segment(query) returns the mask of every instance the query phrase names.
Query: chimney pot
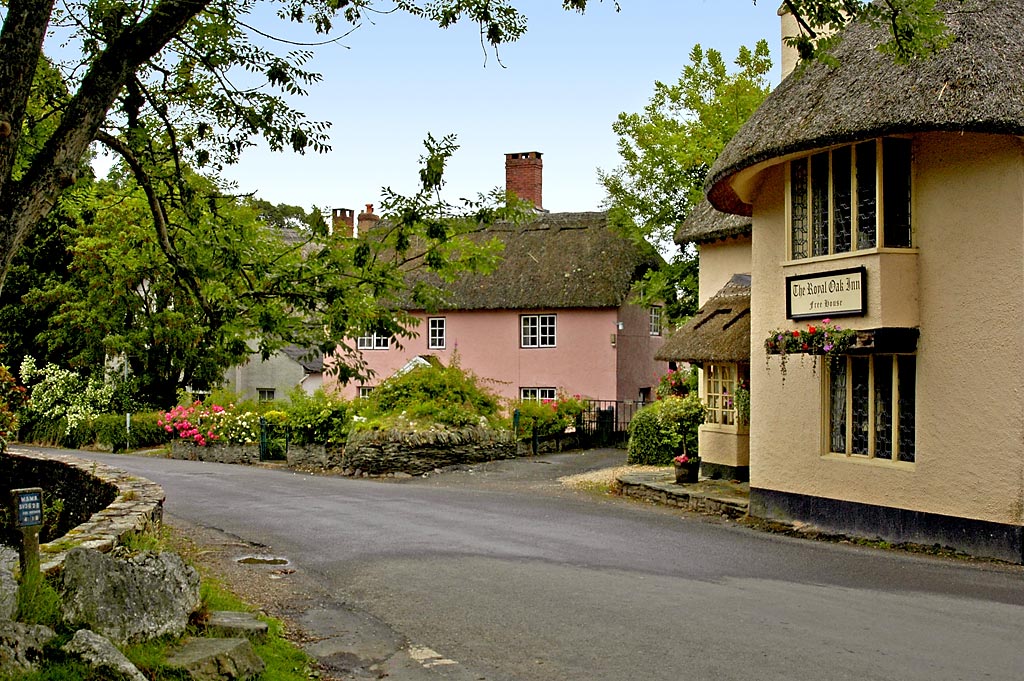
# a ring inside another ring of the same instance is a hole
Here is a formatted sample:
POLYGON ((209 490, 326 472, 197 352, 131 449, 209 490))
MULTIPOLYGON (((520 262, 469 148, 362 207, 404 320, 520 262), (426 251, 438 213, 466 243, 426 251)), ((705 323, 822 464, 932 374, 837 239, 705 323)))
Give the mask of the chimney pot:
POLYGON ((380 221, 380 217, 373 213, 373 204, 365 204, 366 210, 358 215, 357 234, 360 234, 367 230, 371 229, 380 221))
POLYGON ((354 210, 345 208, 336 208, 332 210, 332 219, 331 223, 332 233, 340 237, 349 238, 354 235, 354 231, 355 217, 354 210))

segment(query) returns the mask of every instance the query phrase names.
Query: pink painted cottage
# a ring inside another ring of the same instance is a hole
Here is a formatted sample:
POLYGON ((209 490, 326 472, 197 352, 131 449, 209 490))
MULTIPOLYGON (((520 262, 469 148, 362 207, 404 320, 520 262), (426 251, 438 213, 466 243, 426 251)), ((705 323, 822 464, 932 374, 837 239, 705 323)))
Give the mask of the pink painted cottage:
MULTIPOLYGON (((629 302, 632 284, 650 269, 664 263, 653 247, 630 240, 611 227, 607 212, 554 213, 542 210, 542 160, 539 152, 506 154, 506 180, 509 191, 534 203, 538 212, 536 218, 524 225, 495 225, 487 230, 506 244, 501 265, 490 275, 470 275, 444 286, 447 303, 436 312, 413 311, 421 321, 416 337, 398 343, 390 337, 374 335, 358 338, 356 343, 374 379, 365 383, 331 386, 347 398, 363 394, 410 363, 432 358, 447 364, 457 357, 461 366, 486 381, 497 394, 507 399, 549 399, 562 392, 598 400, 645 401, 653 399, 653 390, 668 364, 653 359, 662 342, 663 327, 660 307, 643 308, 629 302)), ((370 216, 360 215, 360 224, 370 216)))

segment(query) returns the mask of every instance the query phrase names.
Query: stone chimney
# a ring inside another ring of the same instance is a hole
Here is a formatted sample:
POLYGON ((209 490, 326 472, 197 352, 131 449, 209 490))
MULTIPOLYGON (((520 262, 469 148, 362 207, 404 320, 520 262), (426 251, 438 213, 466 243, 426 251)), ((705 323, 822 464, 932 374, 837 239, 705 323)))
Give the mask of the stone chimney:
POLYGON ((543 166, 540 152, 533 151, 522 153, 509 153, 505 154, 506 162, 506 192, 514 194, 518 198, 532 202, 536 209, 542 210, 542 170, 543 166))
POLYGON ((354 222, 355 218, 354 210, 343 208, 336 208, 332 210, 332 218, 331 223, 332 233, 338 237, 349 238, 353 237, 355 224, 354 222))
POLYGON ((380 217, 373 213, 373 204, 365 204, 365 212, 361 212, 358 216, 357 231, 357 235, 362 234, 374 228, 380 220, 380 217))

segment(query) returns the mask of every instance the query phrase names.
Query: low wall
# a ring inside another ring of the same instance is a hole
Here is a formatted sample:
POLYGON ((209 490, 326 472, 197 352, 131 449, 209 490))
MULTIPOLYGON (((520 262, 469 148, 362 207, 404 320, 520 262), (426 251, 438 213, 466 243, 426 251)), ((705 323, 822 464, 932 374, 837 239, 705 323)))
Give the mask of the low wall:
POLYGON ((200 446, 192 442, 181 440, 176 440, 171 443, 170 459, 236 464, 247 464, 258 463, 260 459, 258 445, 242 445, 218 443, 204 446, 200 446))
POLYGON ((0 473, 11 473, 11 487, 42 487, 46 496, 52 495, 64 499, 64 512, 67 516, 69 529, 62 536, 40 545, 41 570, 46 573, 59 572, 68 551, 79 545, 109 553, 128 533, 140 533, 162 522, 165 495, 162 488, 154 483, 109 466, 63 454, 9 451, 0 455, 0 473))
POLYGON ((344 473, 351 475, 379 475, 397 472, 418 475, 451 465, 483 462, 498 459, 508 459, 517 457, 517 446, 510 433, 479 427, 471 427, 457 430, 432 430, 421 432, 397 431, 365 431, 352 433, 347 442, 342 460, 344 473))

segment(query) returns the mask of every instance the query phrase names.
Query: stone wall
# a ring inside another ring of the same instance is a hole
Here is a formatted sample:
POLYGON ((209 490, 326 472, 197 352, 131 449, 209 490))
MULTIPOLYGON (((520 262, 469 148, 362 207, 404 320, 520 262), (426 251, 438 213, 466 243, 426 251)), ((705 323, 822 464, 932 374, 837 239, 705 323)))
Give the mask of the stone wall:
POLYGON ((51 453, 9 452, 0 455, 0 473, 19 471, 11 487, 42 487, 45 494, 54 494, 63 499, 70 528, 62 536, 40 546, 41 570, 46 573, 60 571, 67 552, 78 545, 109 553, 128 533, 139 533, 161 523, 165 496, 162 488, 151 482, 97 462, 84 460, 67 455, 51 453))
POLYGON ((510 433, 481 427, 469 427, 457 430, 432 430, 421 432, 397 431, 365 431, 352 433, 346 445, 341 466, 350 475, 380 475, 397 472, 419 475, 448 466, 517 457, 517 446, 510 433))
POLYGON ((259 463, 259 444, 245 445, 216 443, 205 446, 199 446, 194 443, 182 440, 174 440, 171 445, 170 459, 236 464, 246 464, 259 463))

